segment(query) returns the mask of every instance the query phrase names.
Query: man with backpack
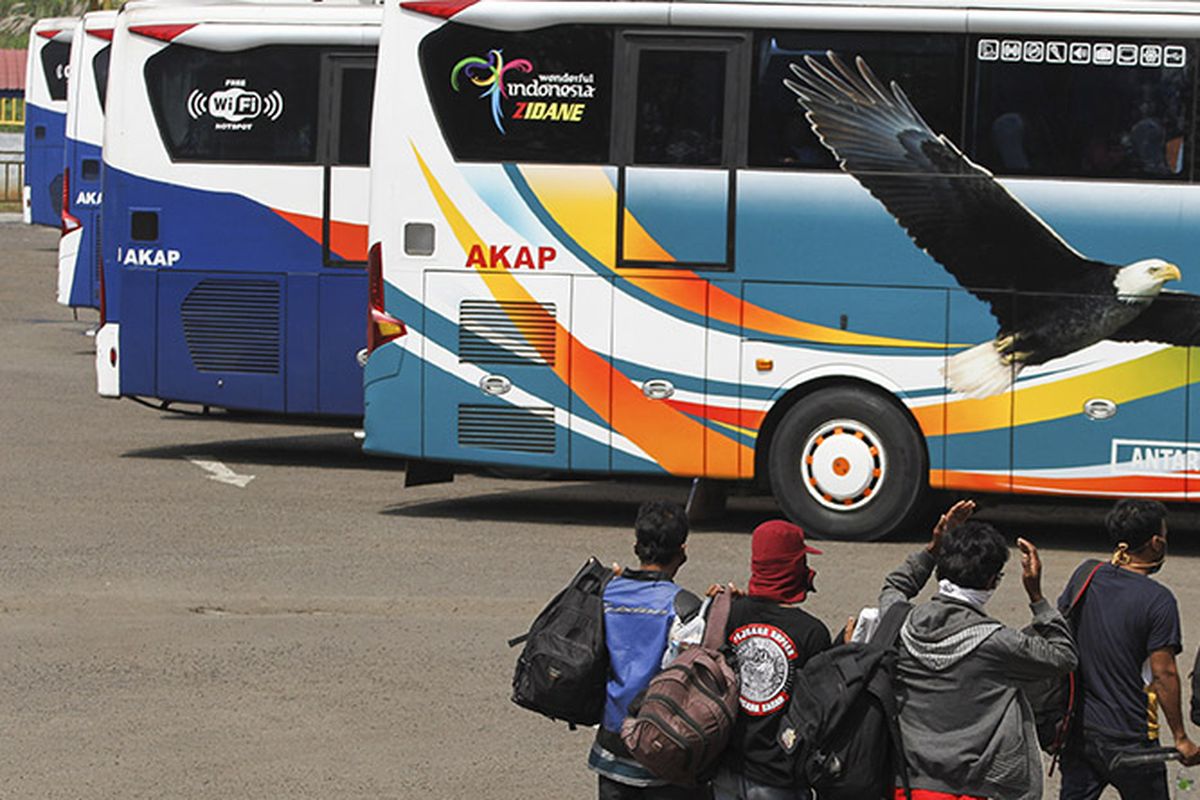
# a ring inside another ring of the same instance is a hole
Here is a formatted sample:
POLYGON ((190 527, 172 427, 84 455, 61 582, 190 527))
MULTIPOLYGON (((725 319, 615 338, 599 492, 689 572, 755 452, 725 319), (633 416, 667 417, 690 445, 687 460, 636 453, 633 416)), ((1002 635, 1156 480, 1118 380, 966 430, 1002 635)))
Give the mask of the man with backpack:
POLYGON ((791 768, 783 757, 776 738, 796 675, 810 657, 830 647, 830 632, 823 623, 799 607, 813 587, 814 570, 808 567, 806 556, 822 552, 805 544, 804 530, 785 520, 773 520, 760 524, 751 535, 751 574, 747 595, 734 598, 726 630, 727 640, 736 654, 740 677, 740 707, 723 764, 713 783, 715 800, 807 800, 812 796, 807 787, 796 787, 791 768))
POLYGON ((687 519, 685 509, 677 503, 650 500, 639 507, 635 525, 636 535, 634 551, 640 563, 638 569, 618 569, 603 591, 605 637, 609 656, 609 670, 603 718, 588 757, 588 767, 599 775, 598 800, 691 800, 697 796, 695 788, 669 786, 633 759, 621 739, 621 729, 631 703, 662 667, 670 630, 677 620, 687 621, 699 611, 700 599, 673 583, 674 576, 686 560, 687 519))
MULTIPOLYGON (((1008 627, 988 616, 984 608, 1001 581, 1009 550, 1001 534, 991 525, 968 519, 975 506, 969 500, 955 505, 937 524, 929 544, 887 577, 880 598, 880 612, 918 595, 936 568, 940 588, 934 598, 913 608, 901 629, 896 669, 900 706, 899 723, 913 800, 972 800, 1039 800, 1042 796, 1041 760, 1032 709, 1020 688, 1021 684, 1065 674, 1076 667, 1076 651, 1065 619, 1041 594, 1041 562, 1035 545, 1020 538, 1023 587, 1030 601, 1035 635, 1008 627)), ((903 788, 895 790, 897 799, 904 796, 903 788)))
POLYGON ((1183 715, 1181 683, 1176 666, 1176 655, 1181 652, 1181 628, 1177 602, 1168 588, 1150 578, 1163 564, 1167 551, 1166 507, 1157 501, 1124 499, 1117 502, 1104 521, 1114 553, 1108 562, 1091 561, 1080 564, 1058 603, 1064 609, 1079 597, 1073 619, 1079 652, 1079 700, 1062 760, 1062 788, 1059 800, 1096 800, 1107 785, 1113 785, 1124 800, 1167 800, 1169 793, 1165 763, 1113 769, 1110 762, 1120 752, 1157 747, 1159 730, 1158 713, 1161 709, 1185 765, 1200 761, 1200 750, 1188 737, 1183 715))

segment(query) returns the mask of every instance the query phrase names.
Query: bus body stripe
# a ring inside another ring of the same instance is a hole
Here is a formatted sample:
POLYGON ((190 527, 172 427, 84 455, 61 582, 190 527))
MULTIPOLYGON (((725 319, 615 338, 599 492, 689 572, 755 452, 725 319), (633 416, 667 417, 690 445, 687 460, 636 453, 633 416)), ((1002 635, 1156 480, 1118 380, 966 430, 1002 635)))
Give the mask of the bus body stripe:
MULTIPOLYGON (((666 471, 673 474, 704 474, 704 464, 696 464, 676 445, 682 441, 705 441, 705 433, 709 428, 661 402, 647 398, 636 384, 618 371, 603 357, 587 347, 555 320, 556 338, 569 346, 570 359, 555 359, 554 371, 576 396, 612 423, 611 416, 600 409, 622 408, 631 410, 619 431, 614 426, 614 433, 623 435, 648 454, 666 471)), ((434 197, 465 253, 481 243, 481 239, 446 193, 413 143, 413 153, 434 197)), ((513 275, 505 272, 482 271, 478 266, 476 270, 487 276, 486 286, 498 300, 534 301, 532 297, 513 275)), ((738 442, 738 458, 753 460, 753 450, 738 442)), ((736 474, 736 459, 731 471, 736 474)), ((519 329, 522 323, 514 320, 519 329)))

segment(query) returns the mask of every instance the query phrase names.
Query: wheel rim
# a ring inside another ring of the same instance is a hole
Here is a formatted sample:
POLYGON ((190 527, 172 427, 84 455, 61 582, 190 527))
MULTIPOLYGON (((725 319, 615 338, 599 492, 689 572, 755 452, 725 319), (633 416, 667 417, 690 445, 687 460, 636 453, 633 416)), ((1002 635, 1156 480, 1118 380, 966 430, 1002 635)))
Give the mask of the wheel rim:
POLYGON ((801 459, 801 471, 805 488, 816 501, 827 508, 841 512, 855 511, 870 503, 877 495, 887 475, 886 460, 880 437, 868 426, 856 420, 838 419, 824 423, 816 427, 805 442, 801 459))

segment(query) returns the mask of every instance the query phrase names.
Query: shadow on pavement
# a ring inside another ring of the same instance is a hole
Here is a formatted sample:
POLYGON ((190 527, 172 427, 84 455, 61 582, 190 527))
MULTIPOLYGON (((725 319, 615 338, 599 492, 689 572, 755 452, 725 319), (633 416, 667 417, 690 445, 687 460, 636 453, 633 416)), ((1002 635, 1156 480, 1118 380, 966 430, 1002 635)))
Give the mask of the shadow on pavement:
MULTIPOLYGON (((490 489, 486 494, 402 503, 386 507, 381 514, 404 517, 522 522, 540 525, 562 524, 631 527, 639 504, 650 499, 665 499, 683 503, 687 500, 690 484, 685 481, 656 480, 652 481, 572 481, 550 486, 495 491, 490 489)), ((693 533, 701 535, 711 533, 749 533, 759 522, 780 515, 771 497, 734 496, 730 498, 728 511, 719 518, 698 522, 692 526, 693 533)))
MULTIPOLYGON (((565 524, 624 527, 631 525, 638 505, 645 500, 659 498, 686 502, 689 483, 661 480, 649 482, 617 481, 572 482, 535 488, 489 489, 484 493, 401 503, 387 507, 380 513, 400 517, 526 522, 532 524, 565 524)), ((1040 545, 1088 553, 1108 551, 1103 519, 1112 501, 1043 500, 989 496, 979 498, 978 518, 992 523, 1011 540, 1024 535, 1040 545)), ((694 533, 748 533, 760 522, 783 515, 770 495, 732 495, 725 515, 693 524, 694 533)), ((1170 507, 1171 551, 1179 554, 1200 555, 1200 509, 1178 505, 1170 507)), ((931 510, 928 523, 891 534, 885 541, 920 543, 928 540, 929 525, 937 517, 931 510)), ((955 498, 937 493, 931 500, 931 509, 947 508, 955 498)))
POLYGON ((202 456, 239 465, 289 466, 396 471, 403 471, 404 461, 368 457, 362 453, 360 444, 349 432, 338 431, 320 434, 201 442, 135 450, 122 453, 123 458, 166 459, 178 459, 193 456, 202 456))

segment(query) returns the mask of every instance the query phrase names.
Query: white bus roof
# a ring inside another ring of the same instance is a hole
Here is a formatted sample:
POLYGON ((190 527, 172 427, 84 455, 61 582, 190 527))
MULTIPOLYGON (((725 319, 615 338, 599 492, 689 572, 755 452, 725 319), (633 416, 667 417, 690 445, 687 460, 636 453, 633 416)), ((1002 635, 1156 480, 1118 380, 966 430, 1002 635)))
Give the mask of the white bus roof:
POLYGON ((936 0, 732 0, 672 0, 667 2, 618 0, 459 0, 460 9, 452 15, 452 21, 509 30, 528 30, 560 23, 750 28, 775 26, 887 31, 1050 33, 1061 35, 1114 35, 1179 38, 1200 35, 1200 3, 1193 0, 936 0))
POLYGON ((79 17, 57 17, 53 18, 45 18, 37 20, 31 28, 31 33, 44 35, 54 30, 55 35, 48 37, 58 41, 70 41, 73 35, 74 29, 79 21, 79 17))

